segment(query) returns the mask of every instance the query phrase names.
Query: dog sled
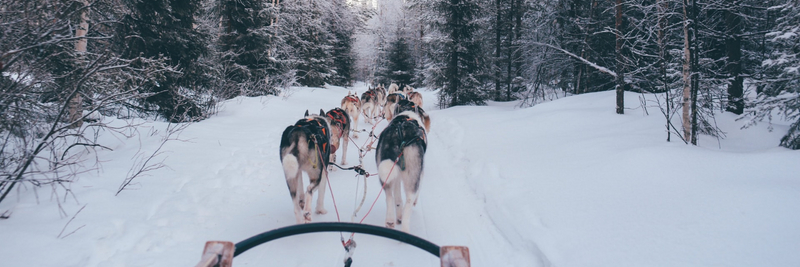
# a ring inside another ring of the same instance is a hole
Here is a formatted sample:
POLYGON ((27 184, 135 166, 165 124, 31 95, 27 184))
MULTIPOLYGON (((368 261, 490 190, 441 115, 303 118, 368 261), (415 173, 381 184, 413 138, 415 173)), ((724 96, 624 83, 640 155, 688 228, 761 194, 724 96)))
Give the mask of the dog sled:
MULTIPOLYGON (((470 258, 468 248, 463 246, 439 246, 419 237, 400 231, 388 228, 371 225, 356 223, 332 222, 298 224, 273 230, 256 235, 235 244, 228 241, 207 241, 201 260, 195 267, 233 267, 233 258, 258 245, 285 237, 296 235, 323 232, 348 232, 375 235, 403 242, 421 249, 439 258, 442 267, 470 267, 470 258)), ((355 246, 355 242, 341 240, 346 251, 345 267, 349 267, 352 262, 351 256, 355 246)))

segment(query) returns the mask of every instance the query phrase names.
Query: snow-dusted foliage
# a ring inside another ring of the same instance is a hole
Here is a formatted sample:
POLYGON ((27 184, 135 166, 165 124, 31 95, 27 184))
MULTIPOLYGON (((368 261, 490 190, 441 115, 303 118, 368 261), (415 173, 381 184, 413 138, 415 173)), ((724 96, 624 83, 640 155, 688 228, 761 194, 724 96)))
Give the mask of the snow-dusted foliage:
POLYGON ((424 0, 415 2, 414 7, 421 13, 426 13, 421 17, 428 27, 428 35, 423 39, 426 44, 426 57, 424 62, 425 66, 423 70, 425 79, 424 84, 430 88, 441 89, 439 96, 439 107, 446 107, 458 105, 483 104, 489 98, 489 92, 486 87, 486 65, 487 61, 482 52, 483 47, 477 35, 481 22, 478 2, 474 0, 458 0, 454 1, 432 0, 424 0))
POLYGON ((766 34, 767 40, 773 48, 769 58, 763 61, 763 65, 767 70, 771 78, 763 80, 762 88, 757 100, 752 104, 750 109, 755 115, 751 123, 764 119, 772 120, 774 116, 780 116, 793 122, 789 128, 788 132, 781 140, 780 145, 792 149, 800 149, 800 5, 795 1, 790 1, 784 4, 770 8, 779 12, 778 22, 773 31, 766 34))

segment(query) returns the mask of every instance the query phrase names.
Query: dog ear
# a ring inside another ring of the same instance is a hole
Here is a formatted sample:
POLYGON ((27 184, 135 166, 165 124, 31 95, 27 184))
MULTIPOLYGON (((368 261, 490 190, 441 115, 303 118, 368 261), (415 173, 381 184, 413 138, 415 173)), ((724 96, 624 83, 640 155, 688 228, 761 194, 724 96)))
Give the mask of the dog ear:
POLYGON ((321 116, 325 116, 326 113, 325 113, 323 109, 320 109, 320 111, 319 115, 321 116))
POLYGON ((309 112, 310 111, 306 110, 304 116, 304 117, 308 117, 309 116, 309 112))

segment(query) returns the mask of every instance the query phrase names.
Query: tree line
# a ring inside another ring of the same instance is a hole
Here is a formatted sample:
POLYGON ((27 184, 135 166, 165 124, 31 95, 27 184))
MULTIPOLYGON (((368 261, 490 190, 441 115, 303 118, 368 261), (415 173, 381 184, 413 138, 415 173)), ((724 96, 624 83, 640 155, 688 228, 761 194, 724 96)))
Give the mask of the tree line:
POLYGON ((324 84, 350 85, 353 81, 355 55, 351 52, 354 34, 369 14, 368 10, 347 4, 344 0, 7 0, 0 3, 0 140, 0 202, 20 183, 32 184, 35 188, 50 184, 56 192, 69 194, 69 183, 76 174, 91 168, 86 157, 95 149, 110 149, 97 142, 98 132, 112 132, 126 139, 135 134, 136 119, 153 119, 176 123, 198 121, 212 115, 219 101, 239 96, 256 96, 274 94, 291 85, 320 86, 324 84), (125 119, 129 125, 107 125, 102 116, 125 119))
POLYGON ((797 67, 800 62, 799 2, 771 0, 617 0, 613 1, 583 0, 533 1, 509 0, 409 0, 402 3, 403 15, 367 27, 385 34, 376 37, 372 45, 379 60, 361 63, 367 65, 358 67, 360 79, 386 82, 384 77, 399 79, 396 74, 408 74, 410 83, 440 90, 439 103, 442 107, 470 104, 481 104, 488 100, 504 101, 521 100, 525 106, 562 96, 612 90, 618 92, 614 110, 621 115, 624 111, 624 91, 649 94, 665 118, 667 141, 675 138, 696 145, 698 134, 725 137, 714 121, 715 114, 730 112, 742 116, 750 125, 780 117, 793 123, 779 145, 800 150, 800 75, 797 67), (403 62, 413 62, 402 70, 394 69, 403 62))

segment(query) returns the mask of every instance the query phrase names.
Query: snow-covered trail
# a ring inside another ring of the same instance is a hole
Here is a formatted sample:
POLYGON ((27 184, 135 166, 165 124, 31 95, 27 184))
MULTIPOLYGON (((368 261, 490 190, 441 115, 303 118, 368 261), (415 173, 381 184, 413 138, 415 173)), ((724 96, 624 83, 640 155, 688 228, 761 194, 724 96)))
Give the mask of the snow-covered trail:
MULTIPOLYGON (((800 153, 775 146, 787 127, 776 122, 771 133, 764 124, 743 131, 733 115, 719 113, 717 120, 728 136, 719 143, 704 136, 699 147, 664 142, 663 119, 657 114, 643 115, 636 94, 626 94, 626 115, 615 115, 609 103, 614 103, 613 91, 574 96, 524 109, 513 108, 513 103, 491 103, 487 106, 435 109, 435 92, 421 91, 432 120, 419 201, 413 212, 410 232, 439 245, 468 245, 475 266, 800 266, 800 215, 795 211, 800 204, 800 153)), ((104 160, 101 171, 82 174, 69 188, 74 194, 65 200, 55 200, 46 187, 21 186, 0 205, 0 211, 13 210, 12 216, 0 223, 0 266, 193 266, 199 259, 206 240, 240 241, 263 232, 294 224, 293 210, 278 155, 281 132, 309 110, 313 113, 337 107, 349 90, 343 88, 295 88, 288 97, 238 98, 227 102, 218 115, 187 127, 176 141, 168 142, 158 159, 168 166, 139 176, 128 189, 115 196, 138 151, 146 154, 158 147, 165 123, 143 123, 136 140, 104 134, 100 141, 114 151, 97 150, 98 157, 104 160), (72 235, 59 239, 60 230, 72 235), (67 215, 59 215, 59 203, 67 215)), ((344 254, 339 233, 320 233, 281 238, 236 256, 233 266, 341 266, 344 254)), ((368 178, 366 202, 354 220, 351 216, 363 192, 363 182, 351 171, 338 170, 329 174, 341 221, 359 221, 377 198, 373 211, 364 220, 365 224, 383 226, 386 208, 377 177, 368 178)), ((438 259, 426 252, 396 241, 357 233, 353 266, 438 266, 438 259)), ((330 192, 325 192, 328 214, 312 216, 317 223, 338 221, 330 192)), ((348 147, 348 166, 358 163, 358 148, 368 140, 365 133, 348 147)), ((363 159, 366 171, 377 172, 373 150, 363 159)), ((382 120, 374 129, 377 135, 388 123, 382 120)), ((361 119, 358 129, 372 128, 361 119)), ((363 85, 352 88, 361 93, 366 89, 363 85)))
MULTIPOLYGON (((459 145, 452 146, 441 140, 464 134, 451 118, 439 115, 440 111, 434 109, 435 93, 427 91, 422 92, 433 122, 432 131, 428 137, 429 143, 425 159, 426 168, 422 183, 419 204, 414 208, 411 223, 411 233, 440 245, 462 245, 470 247, 473 266, 536 266, 537 258, 524 250, 516 247, 500 233, 483 208, 483 203, 476 195, 465 179, 468 161, 459 145)), ((309 266, 339 266, 344 252, 338 242, 340 238, 339 234, 314 234, 275 241, 243 254, 236 259, 237 264, 244 263, 274 262, 278 266, 290 265, 309 266), (295 254, 296 249, 303 251, 295 254), (305 254, 311 250, 314 254, 305 254)), ((376 198, 375 206, 363 223, 383 226, 386 208, 384 195, 378 196, 381 189, 376 176, 368 179, 366 200, 356 219, 350 218, 363 193, 363 182, 351 171, 336 170, 329 175, 331 184, 342 221, 360 221, 376 198)), ((359 245, 354 256, 354 266, 438 266, 438 259, 415 247, 382 238, 358 234, 354 237, 359 245)), ((277 142, 266 146, 268 151, 276 153, 267 157, 274 170, 269 176, 269 188, 279 188, 270 192, 271 217, 282 217, 274 223, 263 226, 253 226, 253 231, 262 231, 293 224, 293 217, 283 178, 277 159, 277 142)), ((337 100, 332 103, 318 103, 325 110, 338 105, 338 100, 345 95, 346 91, 336 88, 317 90, 304 101, 306 92, 300 91, 294 93, 291 99, 305 104, 310 110, 317 110, 313 99, 337 100)), ((358 148, 368 142, 366 133, 351 142, 348 152, 348 165, 352 166, 358 162, 358 148)), ((337 221, 330 193, 326 193, 327 215, 314 215, 314 221, 337 221)), ((373 150, 364 159, 365 169, 373 174, 377 171, 373 150)), ((388 123, 382 120, 374 129, 377 136, 388 123)), ((369 130, 372 125, 364 123, 362 117, 359 128, 369 130)), ((269 106, 272 111, 277 100, 273 100, 269 106)), ((301 114, 304 107, 296 107, 301 114)), ((364 88, 356 88, 360 93, 364 88)))

